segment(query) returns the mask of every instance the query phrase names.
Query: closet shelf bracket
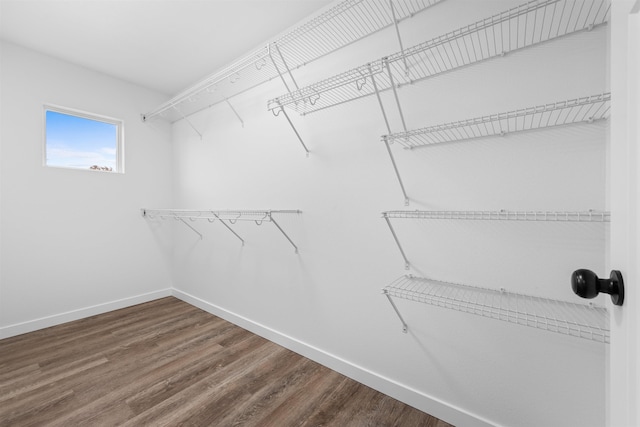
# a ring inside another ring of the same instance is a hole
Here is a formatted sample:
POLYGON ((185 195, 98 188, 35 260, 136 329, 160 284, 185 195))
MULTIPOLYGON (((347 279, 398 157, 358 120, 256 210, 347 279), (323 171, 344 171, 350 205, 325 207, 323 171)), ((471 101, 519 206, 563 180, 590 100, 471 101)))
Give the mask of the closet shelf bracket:
POLYGON ((281 106, 281 107, 277 109, 273 109, 272 112, 276 117, 281 113, 283 114, 296 136, 306 153, 306 157, 309 157, 310 152, 304 142, 296 128, 289 117, 285 109, 281 106))
POLYGON ((390 218, 387 212, 383 212, 383 217, 385 220, 388 226, 396 244, 404 260, 405 264, 405 270, 409 270, 410 266, 410 264, 403 249, 395 231, 390 220, 390 218))
POLYGON ((184 115, 177 105, 172 106, 179 114, 189 125, 198 135, 201 141, 203 137, 202 133, 198 131, 198 130, 194 125, 188 118, 186 115, 184 115))
POLYGON ((243 247, 245 243, 244 239, 235 232, 224 220, 220 218, 220 216, 215 212, 213 211, 211 212, 214 217, 219 220, 222 225, 223 225, 241 241, 243 247))
POLYGON ((271 47, 273 46, 280 56, 282 63, 286 70, 287 75, 288 74, 297 90, 298 90, 297 84, 292 74, 280 52, 275 43, 270 43, 267 47, 269 57, 271 60, 277 73, 284 85, 288 93, 291 93, 292 91, 287 82, 282 71, 280 70, 272 53, 273 48, 271 47))
POLYGON ((230 103, 228 98, 226 98, 225 101, 226 103, 230 108, 234 114, 240 122, 242 127, 244 128, 244 122, 241 117, 231 103, 230 103))
POLYGON ((391 296, 389 293, 388 289, 384 288, 382 292, 387 298, 393 309, 401 322, 402 326, 402 331, 403 333, 407 333, 408 329, 407 323, 406 322, 402 316, 391 296))
POLYGON ((396 17, 395 7, 393 1, 394 0, 389 0, 389 5, 396 34, 401 52, 404 58, 404 62, 405 74, 408 78, 409 74, 409 67, 405 56, 404 55, 404 48, 399 28, 399 23, 396 17))
POLYGON ((390 146, 389 140, 384 135, 382 139, 388 154, 401 189, 404 199, 404 205, 409 207, 410 203, 409 198, 407 194, 394 156, 390 146))
POLYGON ((189 228, 195 233, 198 235, 200 240, 204 239, 203 238, 203 237, 202 233, 201 233, 192 226, 186 222, 183 218, 177 217, 175 217, 173 218, 181 222, 189 228))
MULTIPOLYGON (((293 83, 293 86, 294 84, 296 90, 299 90, 299 87, 292 73, 290 68, 287 63, 284 57, 279 48, 277 43, 273 43, 269 46, 273 46, 273 47, 277 53, 280 58, 287 74, 293 83)), ((280 72, 276 65, 274 60, 274 66, 276 66, 276 68, 279 74, 280 74, 280 72)), ((281 78, 283 77, 281 74, 281 78)))
POLYGON ((287 234, 275 220, 271 215, 270 213, 269 215, 269 219, 277 228, 284 236, 294 248, 296 254, 298 254, 298 248, 287 234))
MULTIPOLYGON (((369 76, 371 79, 372 83, 376 96, 378 102, 381 110, 386 127, 389 133, 391 133, 391 130, 389 122, 380 94, 376 81, 371 62, 368 65, 369 76)), ((386 139, 383 139, 386 148, 389 155, 398 181, 405 200, 405 205, 409 205, 409 200, 400 174, 392 151, 386 139)), ((400 107, 399 102, 398 103, 398 107, 400 107)), ((382 64, 379 65, 382 67, 382 64)), ((394 93, 395 95, 395 88, 394 93)), ((396 99, 397 102, 397 96, 396 99)), ((403 121, 404 124, 404 118, 403 121)))

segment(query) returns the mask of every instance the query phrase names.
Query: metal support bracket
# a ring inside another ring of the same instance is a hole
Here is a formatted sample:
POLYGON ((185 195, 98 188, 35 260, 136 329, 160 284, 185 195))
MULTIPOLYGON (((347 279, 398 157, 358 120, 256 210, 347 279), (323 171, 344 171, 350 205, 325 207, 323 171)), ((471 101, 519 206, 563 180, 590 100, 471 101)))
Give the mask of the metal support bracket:
MULTIPOLYGON (((291 93, 291 90, 284 77, 274 58, 273 57, 271 50, 271 44, 269 44, 267 48, 268 50, 268 54, 274 66, 288 93, 291 93)), ((295 81, 294 79, 294 83, 295 85, 295 81)))
POLYGON ((284 231, 271 215, 271 213, 269 213, 269 218, 270 220, 278 229, 285 237, 295 249, 295 253, 298 254, 298 248, 291 239, 284 231))
POLYGON ((403 333, 407 333, 408 329, 408 327, 405 321, 401 315, 397 307, 391 297, 388 293, 386 289, 384 291, 383 289, 384 296, 385 295, 399 318, 402 324, 402 331, 403 333))
POLYGON ((397 106, 404 132, 407 132, 407 128, 404 116, 399 99, 392 73, 390 67, 389 63, 385 58, 385 64, 389 78, 391 87, 393 92, 395 101, 397 106))
POLYGON ((203 235, 192 226, 188 223, 182 218, 177 217, 173 217, 177 220, 178 220, 184 224, 199 236, 200 240, 204 239, 203 238, 203 235))
POLYGON ((173 107, 180 115, 190 126, 199 136, 201 141, 203 138, 203 136, 197 129, 193 124, 180 110, 175 104, 173 107))
POLYGON ((229 101, 228 98, 225 98, 225 101, 230 108, 233 112, 240 122, 242 127, 244 128, 244 122, 238 113, 229 101))
POLYGON ((408 78, 409 74, 409 69, 403 45, 402 40, 399 29, 398 21, 395 12, 395 8, 393 4, 393 0, 389 0, 389 4, 396 33, 402 55, 403 60, 405 69, 405 74, 408 78))
MULTIPOLYGON (((379 91, 372 69, 371 64, 368 64, 369 72, 375 92, 384 120, 387 130, 387 134, 392 134, 390 126, 379 91)), ((402 191, 405 201, 405 205, 409 205, 409 199, 406 192, 403 182, 396 164, 395 159, 391 150, 388 142, 386 137, 382 137, 384 142, 391 160, 395 173, 402 191)), ((388 68, 388 62, 387 64, 387 70, 388 68)), ((404 125, 404 118, 403 123, 404 125)), ((395 88, 394 91, 395 94, 395 88)))
POLYGON ((279 104, 279 109, 278 113, 272 113, 276 116, 277 116, 282 112, 289 124, 293 130, 302 146, 306 153, 306 155, 308 158, 310 153, 309 151, 297 130, 283 107, 279 104))
POLYGON ((401 245, 389 218, 388 217, 384 212, 383 216, 389 228, 396 243, 405 262, 405 270, 409 270, 410 264, 401 245))
MULTIPOLYGON (((291 93, 291 90, 285 79, 283 74, 277 64, 272 54, 271 46, 274 46, 276 51, 280 57, 285 67, 287 73, 291 79, 297 90, 299 89, 296 81, 287 65, 285 60, 276 43, 271 43, 273 44, 268 45, 268 53, 271 60, 275 68, 287 91, 287 92, 291 93)), ((276 117, 282 112, 293 130, 304 149, 308 158, 309 156, 309 151, 303 141, 300 135, 282 105, 278 103, 280 109, 277 113, 273 113, 276 117)))
POLYGON ((386 136, 383 136, 383 140, 391 161, 393 167, 401 188, 404 198, 404 202, 405 206, 409 206, 409 200, 401 178, 398 169, 393 153, 390 147, 390 145, 386 136))
POLYGON ((219 220, 221 224, 222 224, 230 231, 242 242, 242 246, 244 246, 245 242, 243 238, 238 235, 230 226, 219 217, 216 213, 212 211, 211 213, 219 220))
POLYGON ((276 51, 280 57, 287 73, 292 81, 297 90, 299 90, 299 87, 291 71, 286 62, 284 57, 281 52, 277 44, 278 43, 273 43, 273 47, 274 45, 276 51))

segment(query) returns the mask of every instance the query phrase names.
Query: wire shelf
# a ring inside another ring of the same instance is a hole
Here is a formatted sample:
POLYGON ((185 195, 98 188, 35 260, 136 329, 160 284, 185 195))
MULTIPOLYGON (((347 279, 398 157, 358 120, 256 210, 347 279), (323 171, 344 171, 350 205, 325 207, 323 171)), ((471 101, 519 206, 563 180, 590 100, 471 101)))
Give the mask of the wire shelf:
POLYGON ((301 210, 196 210, 174 209, 142 209, 142 215, 149 218, 160 217, 161 219, 172 218, 183 218, 193 220, 203 219, 212 220, 228 220, 234 222, 238 220, 243 221, 272 221, 272 214, 300 214, 301 210))
POLYGON ((534 0, 488 18, 385 57, 268 101, 268 109, 273 110, 286 106, 302 114, 306 114, 351 101, 383 91, 439 75, 452 70, 500 56, 580 31, 589 30, 608 21, 610 13, 610 0, 534 0))
POLYGON ((604 343, 609 343, 610 335, 607 308, 590 305, 586 305, 498 290, 451 283, 407 275, 399 278, 384 288, 383 292, 389 299, 406 329, 406 325, 391 298, 392 297, 418 302, 535 328, 604 343))
POLYGON ((610 222, 610 213, 605 211, 597 211, 593 210, 585 211, 509 211, 505 210, 495 211, 423 211, 415 210, 413 211, 392 211, 382 212, 382 215, 386 222, 403 259, 406 271, 410 269, 410 263, 400 241, 392 224, 391 219, 448 220, 515 221, 538 222, 576 222, 599 223, 610 222))
POLYGON ((229 224, 233 225, 238 221, 253 221, 257 225, 262 225, 264 221, 272 223, 278 229, 294 248, 297 254, 299 249, 276 221, 273 215, 290 214, 301 214, 301 210, 196 210, 174 209, 148 209, 142 208, 141 213, 144 218, 152 219, 158 218, 162 220, 169 219, 174 219, 181 222, 195 233, 202 239, 204 235, 189 223, 199 220, 206 220, 211 223, 218 221, 237 237, 244 244, 245 240, 233 230, 229 224))
POLYGON ((329 10, 280 38, 275 42, 289 64, 294 68, 304 65, 389 26, 393 25, 395 21, 401 21, 443 0, 351 0, 341 2, 329 10))
POLYGON ((173 122, 196 112, 224 101, 270 80, 288 75, 289 84, 296 84, 289 71, 305 65, 358 40, 407 18, 443 0, 345 0, 277 39, 239 59, 227 67, 211 75, 180 93, 154 110, 143 115, 144 121, 159 116, 173 122))
POLYGON ((439 220, 486 220, 497 221, 501 220, 514 221, 539 221, 562 222, 610 222, 610 213, 605 211, 597 211, 593 210, 585 211, 509 211, 505 210, 495 211, 389 211, 381 213, 384 218, 416 219, 439 220))
POLYGON ((382 137, 391 142, 397 142, 407 149, 413 149, 441 143, 452 142, 505 134, 580 123, 588 123, 609 118, 611 93, 604 93, 585 97, 543 105, 443 124, 402 132, 395 133, 382 137))
POLYGON ((232 64, 181 92, 155 109, 142 115, 144 121, 159 117, 169 121, 174 122, 197 112, 224 101, 272 79, 278 75, 273 62, 270 57, 270 46, 265 46, 237 60, 232 64))

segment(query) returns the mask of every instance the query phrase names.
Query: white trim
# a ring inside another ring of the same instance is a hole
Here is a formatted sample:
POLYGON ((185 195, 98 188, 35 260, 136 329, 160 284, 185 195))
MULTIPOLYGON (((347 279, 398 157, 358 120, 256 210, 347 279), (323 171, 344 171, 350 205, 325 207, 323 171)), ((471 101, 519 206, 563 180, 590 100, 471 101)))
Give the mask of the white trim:
POLYGON ((226 320, 312 360, 413 407, 455 425, 474 427, 500 426, 479 416, 379 374, 304 342, 194 296, 186 292, 173 288, 161 290, 109 302, 16 324, 0 327, 0 339, 6 338, 112 311, 151 301, 169 296, 173 296, 189 304, 226 320))
POLYGON ((482 427, 495 426, 497 425, 479 416, 452 405, 362 367, 295 338, 284 334, 264 325, 220 307, 183 291, 173 288, 173 296, 189 304, 215 315, 297 353, 359 382, 420 410, 455 425, 473 427, 482 427))
POLYGON ((625 300, 622 307, 611 306, 610 313, 611 342, 607 357, 607 427, 624 427, 640 425, 640 410, 637 403, 640 398, 640 364, 638 360, 640 353, 640 294, 636 286, 640 281, 640 267, 637 261, 640 250, 638 235, 640 231, 640 206, 638 171, 640 153, 636 132, 637 121, 638 55, 638 14, 633 14, 632 8, 640 4, 637 0, 613 0, 612 5, 610 51, 610 78, 612 95, 609 172, 610 180, 608 194, 610 201, 611 221, 610 236, 610 268, 622 271, 625 285, 625 300))
POLYGON ((0 327, 0 339, 8 338, 14 336, 73 321, 100 314, 128 307, 172 295, 172 290, 169 288, 152 292, 83 308, 19 323, 2 327, 0 327))

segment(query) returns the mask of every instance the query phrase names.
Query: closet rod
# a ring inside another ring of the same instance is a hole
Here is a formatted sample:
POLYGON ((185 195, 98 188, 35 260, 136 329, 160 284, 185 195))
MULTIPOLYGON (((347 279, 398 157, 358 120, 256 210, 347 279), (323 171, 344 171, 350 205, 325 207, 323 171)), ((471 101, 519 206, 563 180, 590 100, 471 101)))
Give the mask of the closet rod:
POLYGON ((219 221, 241 241, 243 246, 246 241, 232 229, 227 222, 234 224, 238 221, 252 221, 257 225, 262 225, 263 221, 271 222, 295 249, 295 253, 298 253, 298 247, 280 225, 275 221, 274 215, 287 214, 301 214, 301 210, 198 210, 176 209, 150 209, 142 208, 141 213, 144 218, 153 219, 157 217, 161 219, 173 218, 183 223, 196 233, 202 238, 202 234, 184 220, 187 219, 191 221, 204 220, 211 222, 219 221))

